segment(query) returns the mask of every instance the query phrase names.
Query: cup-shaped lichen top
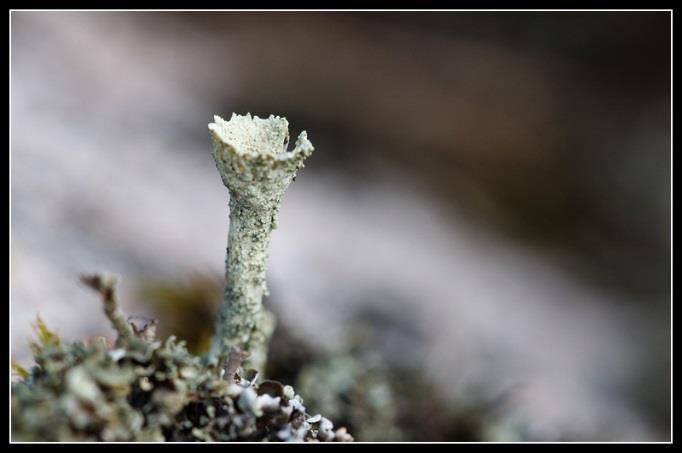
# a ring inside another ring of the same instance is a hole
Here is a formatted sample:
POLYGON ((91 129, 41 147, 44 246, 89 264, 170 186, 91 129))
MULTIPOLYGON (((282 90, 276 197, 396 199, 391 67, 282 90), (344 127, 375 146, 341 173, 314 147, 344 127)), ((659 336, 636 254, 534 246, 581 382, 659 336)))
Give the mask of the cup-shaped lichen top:
POLYGON ((209 127, 214 141, 214 159, 224 182, 233 197, 239 197, 243 203, 256 207, 274 202, 278 202, 298 170, 304 166, 304 161, 312 152, 314 148, 308 139, 305 131, 301 132, 293 150, 287 150, 289 140, 288 121, 284 118, 272 115, 265 120, 255 116, 233 114, 230 120, 226 121, 218 116, 214 117, 214 123, 210 123, 209 127))
POLYGON ((265 276, 268 246, 271 232, 276 227, 281 197, 314 148, 302 131, 293 150, 287 151, 289 136, 287 119, 271 115, 268 119, 233 114, 228 122, 217 116, 214 123, 208 124, 214 141, 213 154, 217 168, 230 194, 230 222, 226 263, 226 281, 224 301, 219 311, 215 335, 208 358, 223 360, 232 346, 238 346, 251 354, 249 361, 252 366, 261 370, 264 364, 266 345, 273 327, 273 320, 262 308, 262 297, 268 294, 265 276))

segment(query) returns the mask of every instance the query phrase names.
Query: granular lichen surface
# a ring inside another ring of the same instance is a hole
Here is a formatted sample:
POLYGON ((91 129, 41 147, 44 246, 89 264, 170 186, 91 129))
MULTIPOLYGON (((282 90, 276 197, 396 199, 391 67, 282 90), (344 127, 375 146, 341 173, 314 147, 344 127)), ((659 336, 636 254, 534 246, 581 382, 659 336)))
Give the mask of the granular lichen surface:
POLYGON ((35 364, 29 371, 16 367, 22 378, 11 386, 11 421, 13 441, 327 441, 349 441, 353 438, 342 428, 334 430, 331 421, 319 415, 308 414, 301 398, 292 387, 275 381, 260 381, 257 370, 243 368, 241 363, 246 354, 234 347, 227 367, 221 368, 204 364, 200 357, 188 352, 183 342, 172 336, 161 342, 140 330, 131 338, 128 329, 117 323, 116 314, 123 314, 117 307, 112 278, 96 275, 84 278, 83 282, 100 292, 104 305, 114 308, 105 311, 118 334, 115 344, 111 344, 102 337, 90 343, 80 342, 65 345, 40 321, 38 325, 38 341, 32 344, 35 364))
POLYGON ((103 338, 89 343, 79 342, 65 345, 39 320, 37 325, 38 341, 32 344, 35 365, 29 370, 14 366, 20 379, 11 384, 11 426, 13 441, 353 441, 345 428, 334 429, 332 422, 319 414, 308 414, 301 398, 292 387, 273 380, 263 380, 267 343, 274 327, 274 317, 262 307, 262 299, 267 293, 265 274, 270 233, 276 226, 281 197, 314 148, 302 131, 293 150, 287 150, 289 136, 287 119, 274 116, 267 118, 233 115, 229 122, 217 117, 209 126, 214 142, 213 157, 223 181, 230 193, 230 217, 224 298, 216 323, 216 332, 208 356, 201 357, 191 354, 183 342, 171 336, 164 341, 156 340, 157 321, 151 319, 138 326, 139 318, 127 318, 117 303, 114 278, 107 274, 84 275, 82 282, 100 294, 105 314, 118 335, 113 345, 103 338))
POLYGON ((263 119, 248 114, 244 116, 233 114, 228 122, 216 115, 214 123, 208 124, 213 140, 213 156, 219 173, 230 194, 229 208, 230 220, 226 258, 226 282, 223 302, 218 315, 216 332, 208 358, 213 361, 223 361, 231 346, 238 346, 252 353, 247 362, 262 371, 265 360, 267 342, 274 328, 274 318, 263 309, 262 300, 268 293, 265 275, 271 231, 277 227, 277 219, 282 196, 314 148, 308 139, 305 131, 300 133, 293 150, 288 150, 289 136, 287 119, 275 116, 263 119))

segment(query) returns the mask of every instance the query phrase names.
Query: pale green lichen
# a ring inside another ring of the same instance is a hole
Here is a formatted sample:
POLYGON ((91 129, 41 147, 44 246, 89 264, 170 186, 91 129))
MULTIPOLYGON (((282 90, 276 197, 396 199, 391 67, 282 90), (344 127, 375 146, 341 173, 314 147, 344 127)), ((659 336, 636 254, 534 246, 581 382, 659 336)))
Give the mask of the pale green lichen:
POLYGON ((348 353, 337 353, 317 362, 306 365, 298 372, 296 388, 306 399, 310 406, 336 420, 344 420, 361 441, 403 441, 402 434, 398 424, 398 410, 396 396, 412 390, 407 384, 397 393, 391 386, 391 372, 380 359, 367 354, 359 356, 348 353))
POLYGON ((274 327, 274 319, 262 309, 262 297, 267 294, 265 268, 270 232, 275 228, 280 198, 314 148, 302 132, 293 151, 287 151, 288 127, 286 119, 272 116, 267 119, 234 115, 228 123, 219 118, 209 126, 214 138, 214 158, 225 184, 230 190, 230 225, 226 268, 228 275, 223 304, 219 312, 216 334, 206 361, 192 354, 172 335, 164 343, 155 340, 157 321, 149 320, 139 327, 123 313, 116 301, 115 279, 108 275, 84 276, 81 281, 100 293, 106 315, 118 335, 114 346, 103 339, 87 344, 79 342, 64 346, 39 318, 37 326, 38 342, 32 345, 36 364, 29 371, 17 365, 13 367, 21 380, 11 384, 12 440, 28 441, 353 441, 344 427, 335 431, 327 418, 307 414, 302 400, 291 387, 275 381, 258 382, 259 370, 263 370, 267 341, 274 327), (245 368, 248 360, 259 369, 245 368))
POLYGON ((306 131, 301 132, 293 150, 287 150, 289 139, 288 123, 286 119, 276 116, 263 119, 248 114, 244 116, 233 114, 228 122, 215 115, 215 123, 208 124, 213 140, 213 155, 218 170, 230 194, 230 220, 226 264, 226 282, 223 303, 220 308, 216 325, 216 331, 207 359, 213 363, 225 360, 231 346, 237 346, 250 352, 248 363, 256 369, 262 370, 265 362, 267 342, 274 328, 274 319, 263 307, 262 300, 268 293, 265 276, 269 242, 272 230, 276 228, 278 213, 282 196, 314 148, 307 138, 306 131))
POLYGON ((11 385, 11 424, 13 441, 301 441, 353 441, 344 428, 333 431, 328 420, 308 414, 302 400, 291 387, 275 381, 256 382, 258 372, 241 367, 241 353, 234 347, 229 371, 203 364, 200 358, 188 352, 183 342, 172 336, 163 342, 156 341, 151 330, 129 328, 135 337, 127 338, 128 328, 122 329, 119 321, 126 318, 116 302, 112 277, 96 275, 82 278, 84 282, 101 294, 105 312, 119 335, 115 346, 102 338, 88 344, 80 342, 65 345, 40 321, 36 327, 38 339, 33 348, 35 364, 30 371, 22 370, 20 380, 11 385))
POLYGON ((115 277, 109 274, 98 274, 89 276, 82 276, 80 281, 101 293, 105 312, 113 327, 118 332, 117 345, 124 345, 135 341, 135 332, 132 324, 130 324, 116 302, 115 285, 116 281, 115 277))

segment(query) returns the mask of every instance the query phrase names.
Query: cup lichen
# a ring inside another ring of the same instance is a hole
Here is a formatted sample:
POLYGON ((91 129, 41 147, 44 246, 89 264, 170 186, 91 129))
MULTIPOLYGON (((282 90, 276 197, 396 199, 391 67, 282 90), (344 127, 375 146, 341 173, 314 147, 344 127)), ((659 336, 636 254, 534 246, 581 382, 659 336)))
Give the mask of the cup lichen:
POLYGON ((343 427, 334 431, 331 421, 319 415, 311 416, 292 387, 270 380, 257 382, 265 360, 266 344, 275 322, 262 308, 262 297, 267 294, 265 268, 270 233, 276 226, 280 199, 313 148, 302 131, 293 151, 287 151, 288 125, 286 119, 272 116, 268 119, 235 115, 228 122, 218 117, 209 127, 214 139, 214 158, 224 182, 230 191, 230 224, 226 265, 229 272, 212 347, 204 361, 189 352, 184 343, 171 336, 164 341, 156 340, 156 320, 148 320, 139 328, 133 321, 144 318, 126 316, 117 303, 114 277, 107 274, 84 276, 81 281, 100 294, 106 315, 118 335, 114 345, 102 338, 90 343, 78 342, 64 345, 39 319, 37 326, 38 342, 32 344, 35 365, 28 370, 17 364, 12 365, 20 379, 11 385, 11 424, 13 441, 351 441, 352 437, 343 427))
POLYGON ((215 122, 208 125, 213 141, 213 155, 217 168, 230 195, 229 207, 230 217, 226 263, 226 281, 223 303, 220 308, 216 325, 216 331, 207 359, 212 362, 223 362, 233 345, 250 352, 248 364, 261 371, 265 362, 267 342, 274 328, 274 318, 263 307, 262 300, 268 293, 265 276, 269 242, 272 230, 276 228, 281 199, 286 190, 314 149, 305 131, 301 132, 293 150, 287 150, 289 139, 288 122, 285 118, 271 115, 265 119, 254 116, 233 114, 229 122, 215 115, 215 122))

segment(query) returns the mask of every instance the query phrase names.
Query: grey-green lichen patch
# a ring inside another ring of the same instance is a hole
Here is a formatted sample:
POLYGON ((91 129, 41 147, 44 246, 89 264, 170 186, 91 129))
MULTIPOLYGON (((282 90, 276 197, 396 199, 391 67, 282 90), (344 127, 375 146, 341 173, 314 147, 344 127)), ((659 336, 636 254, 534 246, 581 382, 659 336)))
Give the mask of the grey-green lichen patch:
POLYGON ((274 116, 264 119, 248 114, 244 116, 233 114, 228 122, 215 115, 215 123, 208 124, 213 140, 213 157, 222 179, 230 194, 230 221, 226 265, 226 283, 223 303, 220 308, 216 325, 216 332, 208 356, 210 362, 219 363, 225 360, 231 347, 237 346, 251 353, 247 363, 262 371, 265 362, 267 342, 274 328, 274 318, 263 309, 262 300, 268 293, 265 276, 269 242, 272 230, 277 227, 277 218, 282 196, 314 148, 303 131, 299 136, 293 150, 287 150, 289 140, 288 123, 285 118, 274 116))
POLYGON ((209 127, 214 141, 213 156, 223 181, 230 192, 230 218, 224 299, 219 311, 214 338, 206 361, 194 355, 172 336, 163 343, 155 339, 156 321, 138 325, 125 316, 116 302, 115 278, 105 275, 85 276, 81 281, 101 294, 105 313, 118 335, 113 347, 105 341, 65 345, 40 321, 38 327, 39 341, 33 348, 36 365, 30 370, 14 367, 22 380, 12 384, 12 434, 15 441, 59 441, 93 440, 108 441, 231 441, 238 440, 267 441, 351 441, 351 437, 344 428, 334 431, 331 420, 307 414, 302 400, 291 388, 274 381, 257 382, 264 368, 267 343, 274 328, 274 317, 262 307, 262 299, 267 293, 265 278, 267 254, 271 231, 276 227, 281 197, 314 148, 302 131, 293 150, 288 151, 288 124, 285 118, 271 116, 267 119, 234 114, 229 122, 217 117, 209 127))
MULTIPOLYGON (((307 422, 311 417, 306 411, 303 401, 292 388, 275 381, 256 382, 257 373, 241 366, 242 352, 235 349, 229 371, 203 364, 200 358, 188 352, 183 342, 172 336, 163 342, 155 340, 150 331, 139 331, 134 338, 123 339, 119 330, 119 341, 113 346, 103 339, 88 343, 79 342, 65 345, 40 321, 37 327, 38 340, 33 346, 35 365, 21 374, 21 379, 11 384, 11 424, 13 441, 305 441, 352 441, 345 429, 332 430, 327 421, 307 422)), ((82 280, 101 293, 106 315, 118 331, 121 326, 117 322, 125 318, 116 301, 111 280, 103 276, 90 276, 82 280)))
MULTIPOLYGON (((404 441, 398 422, 398 410, 395 391, 390 384, 390 374, 380 359, 368 355, 356 356, 349 354, 338 354, 321 361, 304 366, 299 372, 297 380, 297 388, 315 410, 321 411, 331 418, 345 420, 361 441, 404 441)), ((412 388, 406 385, 400 391, 410 394, 412 388)), ((415 398, 422 397, 416 394, 415 398)))

